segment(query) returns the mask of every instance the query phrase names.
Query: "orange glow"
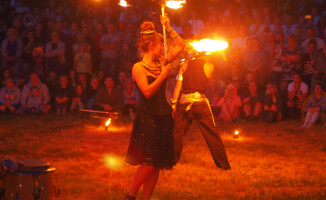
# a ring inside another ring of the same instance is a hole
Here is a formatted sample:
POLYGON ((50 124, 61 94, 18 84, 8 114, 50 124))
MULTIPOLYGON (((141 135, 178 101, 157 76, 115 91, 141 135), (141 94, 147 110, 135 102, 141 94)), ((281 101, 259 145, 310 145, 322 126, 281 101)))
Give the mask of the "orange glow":
POLYGON ((207 39, 203 39, 199 41, 196 41, 189 43, 195 50, 199 52, 203 52, 210 53, 223 50, 227 48, 228 47, 228 43, 226 41, 216 40, 207 39))
POLYGON ((172 1, 167 0, 166 2, 166 6, 172 9, 178 9, 184 6, 182 5, 186 3, 186 1, 184 0, 170 0, 172 1))
POLYGON ((103 158, 104 163, 107 168, 108 166, 108 168, 113 170, 117 170, 122 168, 122 161, 119 157, 115 155, 112 155, 108 154, 110 155, 105 155, 103 158))
POLYGON ((237 129, 234 133, 234 138, 238 138, 239 136, 239 131, 237 129))
POLYGON ((111 118, 109 118, 106 122, 105 126, 109 126, 111 122, 111 118))
POLYGON ((126 7, 131 6, 124 0, 120 0, 119 5, 123 7, 126 7))

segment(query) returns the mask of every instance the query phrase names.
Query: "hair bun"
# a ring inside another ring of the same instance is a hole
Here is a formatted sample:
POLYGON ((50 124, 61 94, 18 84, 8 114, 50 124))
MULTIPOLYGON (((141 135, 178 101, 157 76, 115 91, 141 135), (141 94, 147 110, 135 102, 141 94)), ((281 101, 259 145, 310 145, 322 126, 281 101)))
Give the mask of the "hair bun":
POLYGON ((155 31, 155 27, 153 23, 149 21, 146 21, 142 23, 140 29, 141 27, 141 31, 143 32, 150 31, 155 31))

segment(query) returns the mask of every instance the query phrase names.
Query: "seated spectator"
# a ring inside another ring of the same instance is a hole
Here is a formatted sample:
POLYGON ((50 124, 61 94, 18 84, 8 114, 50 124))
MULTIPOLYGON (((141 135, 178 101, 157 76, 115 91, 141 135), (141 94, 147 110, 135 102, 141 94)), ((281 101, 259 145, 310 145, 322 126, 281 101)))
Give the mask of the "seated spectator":
POLYGON ((315 85, 314 92, 310 98, 308 100, 304 108, 305 113, 306 111, 305 121, 302 127, 311 127, 312 125, 316 123, 319 118, 322 111, 326 111, 326 97, 323 90, 322 86, 319 82, 315 85))
POLYGON ((127 78, 128 78, 126 73, 123 71, 122 70, 119 74, 118 81, 119 81, 117 85, 122 91, 124 88, 125 83, 124 83, 127 78))
POLYGON ((32 95, 28 96, 27 104, 27 108, 24 109, 24 112, 35 114, 41 114, 43 109, 42 105, 43 99, 40 95, 40 92, 38 88, 39 87, 33 86, 30 88, 30 92, 31 94, 32 95))
POLYGON ((23 112, 27 108, 28 108, 27 102, 29 97, 32 96, 31 89, 31 87, 37 87, 39 92, 39 96, 42 100, 42 105, 40 106, 41 112, 45 114, 46 113, 50 110, 51 106, 49 104, 50 98, 49 94, 48 87, 40 81, 39 77, 36 73, 32 73, 30 76, 30 80, 23 88, 22 93, 21 104, 23 112))
POLYGON ((123 90, 124 102, 125 106, 124 113, 128 115, 131 119, 134 119, 137 106, 137 99, 138 99, 134 84, 133 85, 133 81, 130 79, 128 79, 124 81, 124 86, 123 90))
POLYGON ((260 118, 263 108, 263 95, 258 91, 256 82, 252 81, 251 81, 248 88, 246 93, 247 93, 242 100, 243 109, 245 116, 246 120, 251 120, 258 121, 259 117, 260 118))
POLYGON ((67 76, 61 76, 60 79, 60 83, 57 87, 55 91, 55 101, 56 111, 58 115, 63 114, 64 114, 68 111, 71 99, 71 96, 73 92, 72 86, 70 85, 68 85, 68 80, 67 76))
POLYGON ((286 105, 287 109, 287 117, 290 118, 295 119, 299 119, 301 115, 300 116, 302 105, 308 93, 308 85, 303 82, 302 81, 300 74, 294 74, 293 78, 293 82, 291 82, 288 86, 288 100, 286 105))
POLYGON ((99 89, 96 96, 96 108, 102 110, 109 111, 109 112, 117 110, 123 110, 124 104, 122 91, 118 88, 114 86, 114 81, 112 77, 106 77, 104 83, 106 85, 99 89))
POLYGON ((316 50, 316 42, 313 40, 308 43, 308 52, 304 54, 303 53, 302 59, 303 69, 302 76, 303 82, 304 82, 309 86, 307 87, 311 88, 311 84, 312 76, 314 71, 313 66, 313 57, 315 56, 316 50))
POLYGON ((81 43, 80 46, 80 52, 78 52, 75 54, 74 61, 74 68, 78 74, 83 73, 91 75, 92 73, 92 67, 91 56, 90 52, 87 51, 87 44, 85 43, 81 43))
POLYGON ((262 121, 264 122, 273 123, 282 119, 282 108, 283 104, 282 102, 282 98, 278 92, 277 87, 275 84, 271 83, 269 83, 266 88, 266 90, 264 98, 264 106, 262 116, 262 121))
POLYGON ((241 101, 241 99, 239 95, 237 95, 237 91, 236 87, 232 84, 229 84, 226 88, 224 95, 221 99, 218 104, 218 107, 221 107, 221 112, 218 118, 224 120, 222 121, 229 122, 236 121, 239 119, 240 115, 240 107, 242 106, 241 101))
POLYGON ((87 103, 87 109, 92 110, 94 107, 96 99, 96 95, 98 91, 99 87, 99 81, 97 77, 94 77, 91 79, 90 86, 87 91, 88 102, 87 103))
POLYGON ((77 84, 75 90, 74 95, 72 97, 72 102, 70 107, 70 111, 73 112, 78 111, 85 108, 85 106, 87 103, 87 97, 86 92, 84 92, 83 86, 81 84, 77 84))
POLYGON ((1 82, 1 87, 5 86, 6 80, 7 78, 12 77, 12 75, 11 71, 7 68, 5 68, 2 73, 1 82))
POLYGON ((7 77, 5 81, 5 87, 1 88, 0 93, 0 112, 12 113, 16 111, 19 107, 20 98, 21 94, 21 90, 16 86, 15 87, 14 81, 12 77, 7 77))

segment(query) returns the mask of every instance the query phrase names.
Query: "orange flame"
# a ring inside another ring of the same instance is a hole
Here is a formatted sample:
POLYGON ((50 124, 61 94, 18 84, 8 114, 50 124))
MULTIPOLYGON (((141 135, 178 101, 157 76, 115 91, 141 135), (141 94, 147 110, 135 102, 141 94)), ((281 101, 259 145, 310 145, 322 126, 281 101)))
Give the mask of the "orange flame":
POLYGON ((105 127, 106 125, 106 127, 110 125, 111 121, 111 118, 109 118, 106 122, 105 127))
POLYGON ((182 5, 186 3, 186 0, 170 0, 172 1, 167 0, 166 2, 166 6, 172 9, 178 9, 184 6, 182 5))
POLYGON ((196 41, 189 43, 196 51, 201 52, 214 52, 223 50, 227 48, 228 47, 228 43, 226 41, 216 40, 207 39, 203 39, 199 41, 196 41))
POLYGON ((124 0, 120 0, 119 5, 123 7, 126 7, 131 6, 124 0))
POLYGON ((237 138, 239 137, 239 131, 237 129, 234 133, 234 136, 232 137, 237 138))

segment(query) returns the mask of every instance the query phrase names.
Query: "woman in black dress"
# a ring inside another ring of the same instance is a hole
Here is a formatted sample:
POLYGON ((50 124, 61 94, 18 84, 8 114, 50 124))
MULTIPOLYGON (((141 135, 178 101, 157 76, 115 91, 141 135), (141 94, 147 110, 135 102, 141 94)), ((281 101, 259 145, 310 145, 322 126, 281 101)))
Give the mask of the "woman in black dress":
MULTIPOLYGON (((136 114, 127 155, 126 162, 132 165, 140 165, 134 179, 129 192, 125 199, 127 200, 134 199, 140 187, 143 185, 143 190, 142 199, 149 199, 153 191, 159 176, 159 170, 172 168, 175 164, 173 137, 173 123, 172 110, 166 99, 165 92, 167 78, 171 71, 170 66, 165 66, 161 63, 163 51, 163 39, 161 35, 157 33, 152 22, 144 22, 141 26, 141 33, 137 44, 142 53, 142 61, 135 64, 132 70, 132 76, 140 92, 140 101, 138 110, 136 114)), ((173 30, 167 17, 161 17, 161 23, 165 24, 167 31, 173 39, 174 45, 168 50, 167 61, 171 61, 181 52, 185 45, 180 36, 173 30)))

